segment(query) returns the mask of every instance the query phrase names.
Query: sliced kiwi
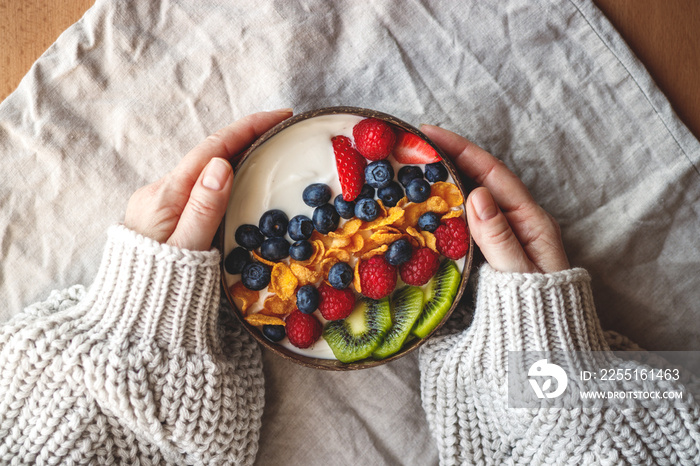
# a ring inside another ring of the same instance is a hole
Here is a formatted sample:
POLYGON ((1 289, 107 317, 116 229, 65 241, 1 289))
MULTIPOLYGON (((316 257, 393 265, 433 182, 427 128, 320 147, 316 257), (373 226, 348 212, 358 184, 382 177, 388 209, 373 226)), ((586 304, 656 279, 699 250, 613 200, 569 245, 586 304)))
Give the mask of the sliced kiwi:
POLYGON ((424 297, 421 289, 414 286, 405 286, 394 292, 391 298, 391 309, 392 325, 382 342, 372 355, 374 359, 383 359, 394 354, 400 350, 419 316, 422 310, 424 297))
POLYGON ((427 284, 425 290, 425 299, 422 312, 417 321, 412 331, 413 334, 421 338, 425 338, 441 321, 450 308, 459 289, 461 278, 460 272, 455 262, 450 260, 446 260, 440 266, 437 273, 427 284))
POLYGON ((352 313, 346 318, 342 320, 332 321, 326 324, 323 335, 338 360, 345 363, 357 361, 369 357, 382 341, 385 335, 391 326, 391 312, 388 297, 378 300, 363 298, 358 300, 352 313))

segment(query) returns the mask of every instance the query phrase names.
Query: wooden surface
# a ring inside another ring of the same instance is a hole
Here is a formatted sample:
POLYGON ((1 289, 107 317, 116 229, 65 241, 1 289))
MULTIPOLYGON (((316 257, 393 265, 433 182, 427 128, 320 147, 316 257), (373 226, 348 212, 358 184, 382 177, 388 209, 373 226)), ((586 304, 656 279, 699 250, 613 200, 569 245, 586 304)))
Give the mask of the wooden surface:
MULTIPOLYGON (((660 88, 667 96, 679 116, 696 136, 700 138, 700 0, 593 0, 618 30, 648 69, 660 88)), ((0 0, 0 101, 13 91, 34 62, 56 39, 64 30, 80 18, 87 9, 94 4, 94 0, 0 0)))

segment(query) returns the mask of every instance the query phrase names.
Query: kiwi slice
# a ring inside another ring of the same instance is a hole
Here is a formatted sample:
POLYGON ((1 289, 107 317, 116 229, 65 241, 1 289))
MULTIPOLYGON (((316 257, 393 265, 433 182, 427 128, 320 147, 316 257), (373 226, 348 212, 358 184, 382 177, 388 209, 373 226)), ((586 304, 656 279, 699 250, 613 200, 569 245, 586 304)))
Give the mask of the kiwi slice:
POLYGON ((345 363, 357 361, 369 357, 382 341, 385 335, 391 326, 391 312, 388 297, 378 300, 374 300, 367 298, 362 298, 358 300, 353 311, 347 318, 330 322, 326 324, 323 335, 338 360, 345 363))
POLYGON ((425 338, 441 321, 450 308, 459 289, 461 278, 461 274, 455 262, 450 260, 446 260, 440 266, 437 273, 427 284, 425 290, 425 299, 422 312, 417 321, 412 331, 413 334, 421 338, 425 338))
POLYGON ((391 309, 392 325, 382 342, 372 355, 374 359, 383 359, 399 351, 403 345, 411 331, 422 310, 424 297, 421 289, 414 286, 405 286, 394 292, 391 298, 391 309))

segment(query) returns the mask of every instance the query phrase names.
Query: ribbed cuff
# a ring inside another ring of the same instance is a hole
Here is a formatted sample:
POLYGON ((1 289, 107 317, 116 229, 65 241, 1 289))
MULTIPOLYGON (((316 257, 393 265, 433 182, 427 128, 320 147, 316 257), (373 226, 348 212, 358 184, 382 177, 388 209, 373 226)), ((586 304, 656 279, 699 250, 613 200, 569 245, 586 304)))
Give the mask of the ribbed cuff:
POLYGON ((90 307, 85 316, 86 325, 92 325, 92 337, 109 340, 117 344, 153 344, 171 350, 183 348, 194 352, 219 351, 220 346, 216 329, 219 309, 219 267, 220 255, 217 249, 203 252, 186 250, 159 243, 120 225, 111 227, 108 232, 108 239, 97 276, 88 293, 87 303, 90 307))

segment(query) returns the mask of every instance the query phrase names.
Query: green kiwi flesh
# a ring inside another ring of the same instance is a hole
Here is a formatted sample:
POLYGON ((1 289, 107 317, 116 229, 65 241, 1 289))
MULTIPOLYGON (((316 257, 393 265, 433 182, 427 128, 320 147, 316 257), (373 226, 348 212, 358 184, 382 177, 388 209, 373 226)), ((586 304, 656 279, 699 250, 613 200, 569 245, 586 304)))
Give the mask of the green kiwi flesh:
POLYGON ((382 342, 371 356, 376 359, 383 359, 394 354, 400 350, 410 333, 422 310, 424 297, 423 292, 420 288, 413 286, 405 286, 394 292, 391 298, 391 309, 392 325, 382 342))
POLYGON ((455 262, 448 259, 442 263, 436 274, 425 287, 425 298, 422 312, 418 318, 413 328, 412 333, 420 338, 425 338, 442 320, 445 315, 449 310, 459 289, 461 278, 460 272, 455 262))
POLYGON ((346 363, 357 361, 369 357, 381 343, 392 324, 390 304, 388 297, 380 300, 374 300, 367 298, 362 298, 358 300, 353 311, 347 318, 327 323, 324 329, 323 336, 339 361, 346 363))

